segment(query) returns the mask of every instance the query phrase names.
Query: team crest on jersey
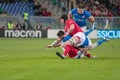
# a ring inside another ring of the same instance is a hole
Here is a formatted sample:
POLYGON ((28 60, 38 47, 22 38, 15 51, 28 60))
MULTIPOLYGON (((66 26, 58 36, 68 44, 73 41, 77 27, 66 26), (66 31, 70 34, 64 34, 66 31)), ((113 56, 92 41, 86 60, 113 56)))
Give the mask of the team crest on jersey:
POLYGON ((85 18, 84 14, 82 17, 83 18, 85 18))

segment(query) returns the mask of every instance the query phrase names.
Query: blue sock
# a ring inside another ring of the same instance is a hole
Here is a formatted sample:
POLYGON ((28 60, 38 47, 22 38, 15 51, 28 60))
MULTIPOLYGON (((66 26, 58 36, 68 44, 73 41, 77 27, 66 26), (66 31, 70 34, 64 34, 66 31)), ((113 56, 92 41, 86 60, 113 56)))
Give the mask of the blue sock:
POLYGON ((85 33, 84 31, 85 36, 89 36, 87 35, 93 31, 93 29, 91 29, 87 30, 85 33))
POLYGON ((97 46, 98 46, 105 42, 107 40, 101 39, 103 40, 100 40, 96 42, 97 46))

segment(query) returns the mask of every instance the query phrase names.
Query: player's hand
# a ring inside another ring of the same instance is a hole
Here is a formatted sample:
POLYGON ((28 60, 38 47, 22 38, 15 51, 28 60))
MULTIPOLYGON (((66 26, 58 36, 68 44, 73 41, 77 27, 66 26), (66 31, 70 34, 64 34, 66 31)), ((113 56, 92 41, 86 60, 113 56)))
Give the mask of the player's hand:
POLYGON ((54 46, 49 45, 45 46, 48 48, 52 48, 54 46))

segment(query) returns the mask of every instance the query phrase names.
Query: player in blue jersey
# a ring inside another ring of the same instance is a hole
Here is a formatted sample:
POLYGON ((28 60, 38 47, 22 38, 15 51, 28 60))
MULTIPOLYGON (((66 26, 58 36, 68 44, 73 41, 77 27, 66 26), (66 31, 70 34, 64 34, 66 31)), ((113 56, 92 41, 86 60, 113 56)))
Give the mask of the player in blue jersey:
POLYGON ((90 12, 84 9, 82 4, 81 4, 77 7, 79 8, 73 8, 73 9, 69 11, 68 15, 68 19, 69 19, 73 18, 75 22, 79 25, 84 32, 85 32, 85 31, 87 27, 86 28, 86 24, 87 18, 90 22, 94 23, 95 22, 95 18, 92 16, 90 12))

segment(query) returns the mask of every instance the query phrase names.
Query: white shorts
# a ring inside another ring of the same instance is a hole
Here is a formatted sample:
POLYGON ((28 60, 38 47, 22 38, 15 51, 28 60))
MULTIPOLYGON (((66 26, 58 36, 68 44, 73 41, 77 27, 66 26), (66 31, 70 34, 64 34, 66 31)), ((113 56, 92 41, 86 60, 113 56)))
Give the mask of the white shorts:
POLYGON ((80 37, 80 43, 79 43, 74 46, 80 47, 81 46, 88 47, 92 45, 92 43, 90 39, 86 36, 85 35, 84 33, 80 32, 79 32, 74 35, 72 36, 76 36, 80 37))
POLYGON ((80 39, 80 43, 78 44, 83 44, 85 40, 85 34, 83 32, 79 32, 74 35, 72 36, 78 36, 80 39))

